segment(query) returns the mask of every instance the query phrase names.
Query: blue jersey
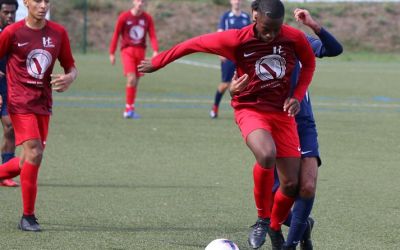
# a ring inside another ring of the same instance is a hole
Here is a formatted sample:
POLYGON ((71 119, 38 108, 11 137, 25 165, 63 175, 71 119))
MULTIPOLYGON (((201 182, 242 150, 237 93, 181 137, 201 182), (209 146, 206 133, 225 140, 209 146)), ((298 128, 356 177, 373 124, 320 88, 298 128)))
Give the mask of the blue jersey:
MULTIPOLYGON (((343 49, 342 46, 329 32, 322 28, 320 34, 318 34, 319 39, 308 35, 306 35, 309 42, 314 52, 315 56, 319 58, 336 56, 342 53, 343 49)), ((308 91, 305 96, 301 103, 301 111, 296 116, 296 120, 298 124, 302 122, 306 121, 314 123, 315 122, 312 109, 311 102, 308 91)), ((299 74, 300 69, 301 65, 297 62, 296 66, 292 74, 291 82, 292 86, 292 90, 296 86, 299 74)))
POLYGON ((231 11, 227 11, 221 16, 220 21, 218 27, 218 29, 224 30, 233 29, 240 29, 250 24, 251 23, 250 16, 248 13, 243 12, 238 16, 237 16, 231 11))

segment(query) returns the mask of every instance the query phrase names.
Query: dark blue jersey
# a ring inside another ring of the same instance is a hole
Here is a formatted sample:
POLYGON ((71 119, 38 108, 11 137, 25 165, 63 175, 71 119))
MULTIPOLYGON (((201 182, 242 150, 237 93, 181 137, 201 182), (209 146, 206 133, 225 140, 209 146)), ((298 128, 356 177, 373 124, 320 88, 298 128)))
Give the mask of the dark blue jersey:
POLYGON ((231 11, 227 11, 221 16, 220 21, 218 27, 218 29, 224 30, 233 29, 240 29, 250 24, 251 23, 250 16, 248 13, 243 12, 238 16, 237 16, 231 11))
MULTIPOLYGON (((329 32, 322 28, 318 35, 319 39, 306 34, 307 39, 309 42, 314 52, 315 56, 319 58, 336 56, 342 53, 343 49, 342 46, 329 32)), ((314 122, 314 120, 311 102, 308 91, 307 92, 301 103, 301 111, 296 115, 296 119, 297 123, 305 122, 303 121, 306 120, 314 122)), ((300 69, 301 65, 297 62, 296 66, 292 74, 291 82, 292 86, 292 90, 296 86, 299 74, 300 69)))

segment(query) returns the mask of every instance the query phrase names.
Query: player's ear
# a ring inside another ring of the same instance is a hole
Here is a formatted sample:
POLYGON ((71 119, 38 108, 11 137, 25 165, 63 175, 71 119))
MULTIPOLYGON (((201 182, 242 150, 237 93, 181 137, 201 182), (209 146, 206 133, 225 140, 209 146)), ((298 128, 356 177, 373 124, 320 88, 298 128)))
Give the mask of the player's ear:
POLYGON ((256 22, 258 16, 258 12, 256 10, 252 10, 252 21, 255 22, 256 22))
POLYGON ((28 0, 23 0, 23 3, 27 8, 28 4, 28 0))

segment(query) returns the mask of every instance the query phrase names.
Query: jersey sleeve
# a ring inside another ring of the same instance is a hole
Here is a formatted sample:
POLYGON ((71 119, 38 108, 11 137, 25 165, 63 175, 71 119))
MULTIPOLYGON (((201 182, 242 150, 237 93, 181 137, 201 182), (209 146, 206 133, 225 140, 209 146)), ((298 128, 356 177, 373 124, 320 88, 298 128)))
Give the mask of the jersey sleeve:
POLYGON ((149 24, 149 28, 148 33, 149 31, 149 36, 151 44, 153 51, 157 51, 157 53, 159 49, 158 44, 158 42, 156 34, 154 22, 152 17, 149 14, 148 18, 149 24))
POLYGON ((315 56, 319 58, 326 57, 331 57, 339 55, 343 52, 343 48, 341 44, 337 41, 335 37, 326 30, 323 27, 318 35, 319 39, 310 36, 306 36, 311 45, 314 52, 315 56))
POLYGON ((111 41, 109 49, 109 53, 111 54, 115 54, 116 48, 117 48, 118 40, 122 30, 123 24, 123 14, 121 14, 118 18, 115 26, 113 35, 111 41))
POLYGON ((62 41, 60 53, 58 57, 58 59, 65 72, 75 66, 74 63, 74 57, 73 59, 70 43, 69 38, 67 32, 64 30, 63 29, 62 36, 62 41))
POLYGON ((152 59, 152 65, 157 69, 161 68, 172 62, 177 59, 189 54, 199 52, 209 53, 218 55, 223 56, 232 61, 236 61, 234 55, 236 45, 239 43, 238 36, 238 30, 229 30, 221 32, 217 32, 199 36, 188 40, 183 42, 176 45, 170 49, 161 53, 152 59))
POLYGON ((301 68, 297 86, 294 90, 293 97, 297 99, 300 103, 301 102, 307 90, 307 89, 311 82, 315 69, 315 57, 312 49, 304 34, 300 31, 295 43, 295 51, 298 58, 302 66, 301 68))
POLYGON ((11 48, 12 42, 12 34, 7 28, 3 30, 0 35, 0 58, 2 58, 8 54, 11 48))

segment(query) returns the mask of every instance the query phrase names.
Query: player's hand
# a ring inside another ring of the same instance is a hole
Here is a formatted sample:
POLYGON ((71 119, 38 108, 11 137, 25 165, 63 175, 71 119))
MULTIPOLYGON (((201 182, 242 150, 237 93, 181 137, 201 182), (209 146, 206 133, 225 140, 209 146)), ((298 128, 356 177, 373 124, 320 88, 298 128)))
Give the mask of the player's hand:
POLYGON ((109 58, 111 65, 115 65, 115 55, 114 54, 110 54, 109 57, 109 58))
POLYGON ((1 71, 0 72, 0 79, 4 77, 5 75, 5 73, 1 71))
POLYGON ((299 113, 300 111, 300 102, 295 98, 287 98, 284 103, 283 111, 288 113, 288 116, 292 116, 293 117, 299 113))
POLYGON ((1 95, 0 96, 0 109, 3 105, 3 99, 1 95))
POLYGON ((222 56, 219 56, 219 57, 221 61, 222 62, 228 61, 227 60, 227 58, 222 56))
POLYGON ((230 85, 229 87, 229 91, 232 98, 235 95, 240 94, 247 85, 248 85, 249 81, 249 76, 246 74, 245 74, 238 78, 236 70, 235 72, 230 85))
POLYGON ((52 79, 50 83, 52 84, 52 89, 58 92, 62 92, 66 91, 74 80, 72 76, 69 74, 52 74, 51 77, 52 79))
POLYGON ((296 20, 297 21, 309 27, 314 30, 315 33, 319 33, 321 29, 321 27, 311 16, 311 15, 308 10, 304 9, 296 8, 294 11, 294 16, 296 20))
POLYGON ((140 64, 139 63, 138 68, 139 72, 146 73, 150 73, 156 71, 156 70, 152 64, 151 60, 149 59, 144 59, 146 60, 142 60, 140 64))
POLYGON ((153 53, 152 58, 156 57, 158 55, 158 51, 153 51, 153 53))

